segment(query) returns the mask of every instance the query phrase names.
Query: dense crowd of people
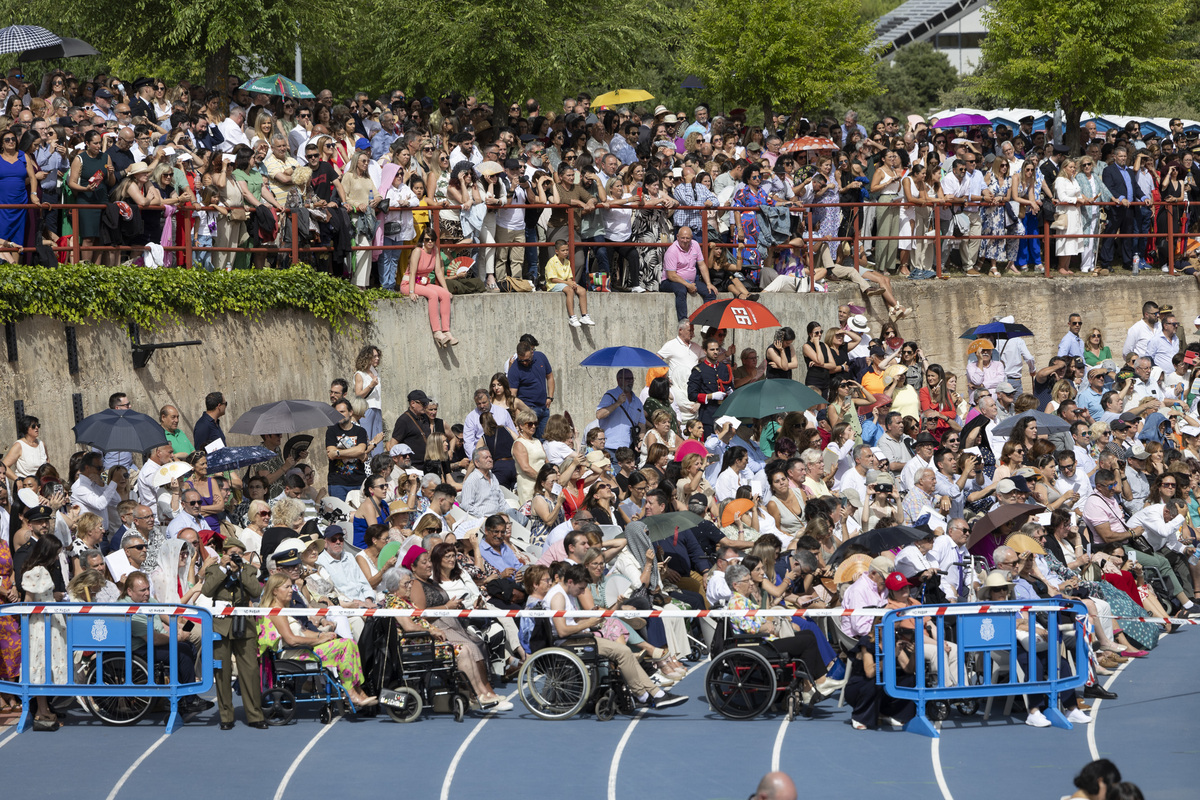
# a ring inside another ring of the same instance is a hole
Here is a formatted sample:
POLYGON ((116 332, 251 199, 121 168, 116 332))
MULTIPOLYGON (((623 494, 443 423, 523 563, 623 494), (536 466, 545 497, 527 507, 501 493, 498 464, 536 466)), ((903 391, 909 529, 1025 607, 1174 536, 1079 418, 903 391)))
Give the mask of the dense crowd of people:
MULTIPOLYGON (((983 335, 968 343, 959 365, 928 363, 919 342, 904 338, 895 320, 875 330, 858 307, 841 306, 836 325, 807 324, 804 344, 784 326, 764 353, 725 347, 725 330, 698 331, 685 319, 658 352, 667 367, 619 371, 593 409, 564 409, 555 403, 557 373, 529 333, 473 394, 473 409, 461 423, 444 421, 426 389, 389 384, 379 346, 362 347, 349 375, 332 380, 328 401, 342 418, 323 437, 262 435, 271 460, 228 473, 208 469, 223 445, 229 401, 220 390, 205 395, 192 425, 175 405, 154 410, 167 443, 146 453, 48 452, 38 417, 26 415, 0 465, 0 592, 6 601, 64 599, 309 607, 555 609, 555 636, 593 630, 640 704, 663 708, 687 699, 670 691, 715 635, 712 618, 575 620, 574 609, 902 608, 910 604, 1069 597, 1089 610, 1078 629, 1089 642, 1086 689, 1061 698, 1072 722, 1087 723, 1086 698, 1113 696, 1095 681, 1128 659, 1145 657, 1194 607, 1197 588, 1196 526, 1200 523, 1200 415, 1196 411, 1200 316, 1188 344, 1175 309, 1147 300, 1135 326, 1106 335, 1105 320, 1071 314, 1054 356, 1039 365, 1020 336, 983 335), (822 402, 757 420, 721 416, 721 401, 763 379, 804 381, 822 402), (900 526, 908 543, 877 548, 866 535, 900 526), (669 536, 653 535, 657 515, 690 511, 669 536)), ((807 666, 809 699, 844 690, 857 729, 904 722, 918 710, 875 685, 873 616, 840 617, 837 630, 787 615, 771 619, 733 618, 731 632, 763 637, 807 666)), ((357 648, 363 619, 336 615, 312 622, 302 617, 218 618, 218 706, 223 729, 235 724, 229 672, 252 675, 261 652, 316 648, 360 709, 379 702, 357 648)), ((517 672, 533 647, 529 620, 395 619, 401 630, 426 629, 449 644, 480 712, 510 709, 493 687, 517 672)), ((15 617, 0 618, 0 680, 19 678, 22 639, 15 617)), ((957 646, 913 656, 913 629, 898 663, 909 681, 919 656, 957 681, 957 646)), ((33 661, 60 683, 72 668, 44 637, 32 639, 33 661)), ((154 620, 155 643, 167 643, 166 626, 179 623, 179 657, 193 659, 198 629, 165 618, 154 620)), ((240 682, 247 724, 262 726, 257 680, 240 682)), ((1029 697, 1025 722, 1046 727, 1045 697, 1029 697)), ((41 697, 35 724, 50 731, 60 723, 41 697)), ((1045 640, 1044 631, 1022 621, 1022 648, 1045 640)), ((108 400, 114 410, 134 407, 130 395, 118 390, 108 400)))
POLYGON ((594 107, 587 93, 563 99, 560 110, 531 99, 500 112, 473 96, 408 97, 400 89, 374 98, 361 92, 341 103, 326 89, 310 101, 248 92, 232 77, 223 92, 146 77, 95 76, 90 80, 52 69, 31 82, 15 67, 0 88, 0 203, 87 204, 73 214, 47 208, 0 211, 0 246, 29 248, 22 257, 49 265, 69 259, 74 246, 85 261, 182 265, 185 246, 197 247, 193 267, 224 270, 287 263, 293 255, 362 286, 377 286, 429 299, 431 328, 440 346, 449 344, 450 295, 491 291, 562 290, 572 324, 589 324, 585 300, 589 291, 671 291, 681 304, 686 295, 822 289, 827 279, 849 280, 865 292, 891 294, 890 277, 927 278, 955 267, 970 275, 1048 269, 1103 274, 1119 265, 1134 272, 1153 266, 1193 273, 1200 192, 1200 138, 1174 119, 1167 137, 1141 130, 1136 122, 1101 133, 1091 121, 1081 131, 1082 152, 1074 154, 1023 119, 1020 127, 934 128, 919 118, 884 117, 867 130, 850 110, 843 122, 781 115, 753 125, 742 108, 714 116, 709 107, 594 107))

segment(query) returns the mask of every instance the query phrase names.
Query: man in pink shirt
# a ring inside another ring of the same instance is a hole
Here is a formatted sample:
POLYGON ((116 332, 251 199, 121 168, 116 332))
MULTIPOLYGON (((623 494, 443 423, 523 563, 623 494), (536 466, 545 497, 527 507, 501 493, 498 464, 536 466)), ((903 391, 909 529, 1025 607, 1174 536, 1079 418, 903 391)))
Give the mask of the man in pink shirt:
POLYGON ((711 283, 706 263, 700 245, 694 242, 692 229, 686 226, 680 228, 676 236, 676 240, 667 250, 664 257, 664 272, 659 291, 674 293, 678 320, 683 320, 688 317, 687 302, 688 295, 699 295, 705 303, 714 299, 716 291, 711 283))
MULTIPOLYGON (((884 607, 887 603, 886 578, 893 567, 890 559, 880 556, 873 559, 867 572, 857 578, 845 591, 843 598, 843 608, 854 609, 884 607)), ((847 635, 856 638, 866 635, 875 623, 875 617, 854 615, 839 618, 838 623, 847 635)))

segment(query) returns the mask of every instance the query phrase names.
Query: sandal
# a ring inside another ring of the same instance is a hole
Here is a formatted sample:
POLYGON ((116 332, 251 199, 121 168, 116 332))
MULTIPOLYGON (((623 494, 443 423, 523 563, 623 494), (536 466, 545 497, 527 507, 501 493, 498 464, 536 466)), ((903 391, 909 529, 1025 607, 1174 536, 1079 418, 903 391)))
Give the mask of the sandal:
POLYGON ((52 732, 57 730, 62 725, 56 715, 44 716, 39 715, 34 717, 33 728, 36 731, 52 732))
POLYGON ((993 267, 989 270, 989 275, 995 277, 999 277, 1002 275, 997 268, 993 267))

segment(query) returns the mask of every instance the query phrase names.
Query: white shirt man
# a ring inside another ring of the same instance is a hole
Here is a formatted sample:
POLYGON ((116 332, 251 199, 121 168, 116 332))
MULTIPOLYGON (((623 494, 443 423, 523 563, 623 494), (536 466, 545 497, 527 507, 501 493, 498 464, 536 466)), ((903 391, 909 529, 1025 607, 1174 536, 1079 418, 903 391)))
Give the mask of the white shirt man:
POLYGON ((508 410, 492 404, 486 390, 481 389, 476 391, 474 399, 476 408, 467 415, 463 427, 463 435, 464 449, 468 457, 472 455, 477 444, 483 436, 483 431, 479 417, 484 413, 490 413, 497 424, 508 429, 516 439, 516 429, 515 424, 508 410))
POLYGON ((250 142, 241 129, 245 119, 245 112, 241 109, 231 109, 230 115, 217 126, 224 139, 222 143, 216 146, 216 150, 223 153, 231 153, 240 143, 249 146, 250 142))
POLYGON ((941 577, 941 588, 950 602, 965 600, 971 583, 970 554, 966 545, 969 535, 969 529, 964 519, 952 519, 949 524, 947 534, 935 538, 933 547, 927 557, 940 570, 947 573, 941 577), (960 594, 960 582, 962 590, 960 594))
MULTIPOLYGON (((201 514, 200 507, 201 501, 199 493, 193 490, 184 492, 180 509, 167 527, 164 533, 165 538, 169 539, 176 538, 179 532, 186 528, 190 528, 198 532, 204 530, 211 530, 209 525, 201 514)), ((219 488, 213 491, 218 492, 219 488)))
POLYGON ((687 395, 687 382, 693 367, 698 363, 703 354, 701 348, 692 340, 694 330, 690 322, 685 321, 680 322, 678 336, 661 347, 657 355, 666 362, 673 395, 680 408, 680 421, 685 422, 694 419, 697 405, 686 401, 687 395))
POLYGON ((89 453, 83 460, 78 478, 71 488, 71 499, 79 505, 83 511, 95 514, 102 519, 105 531, 110 533, 116 530, 116 525, 110 525, 110 519, 116 519, 116 507, 120 500, 115 484, 102 485, 99 481, 101 474, 100 466, 102 461, 99 453, 89 453))
POLYGON ((1146 540, 1155 551, 1166 549, 1182 554, 1186 552, 1186 546, 1179 540, 1179 535, 1186 518, 1181 514, 1166 511, 1166 504, 1160 503, 1146 506, 1131 516, 1128 524, 1130 528, 1141 526, 1146 540), (1175 513, 1171 519, 1165 519, 1171 513, 1175 513))
POLYGON ((318 565, 324 568, 339 594, 352 601, 361 601, 374 600, 375 594, 353 556, 349 555, 344 546, 345 535, 340 526, 330 525, 323 535, 326 541, 326 547, 318 557, 318 565))
POLYGON ((1158 313, 1158 307, 1153 305, 1153 312, 1148 311, 1147 307, 1143 307, 1143 318, 1134 323, 1128 330, 1122 350, 1123 357, 1127 357, 1131 353, 1135 353, 1140 356, 1145 356, 1147 346, 1157 334, 1155 326, 1146 320, 1146 316, 1152 313, 1156 317, 1158 313))
POLYGON ((138 473, 136 484, 136 500, 143 505, 153 508, 157 505, 159 490, 154 481, 158 469, 172 460, 172 448, 168 443, 153 451, 138 473))

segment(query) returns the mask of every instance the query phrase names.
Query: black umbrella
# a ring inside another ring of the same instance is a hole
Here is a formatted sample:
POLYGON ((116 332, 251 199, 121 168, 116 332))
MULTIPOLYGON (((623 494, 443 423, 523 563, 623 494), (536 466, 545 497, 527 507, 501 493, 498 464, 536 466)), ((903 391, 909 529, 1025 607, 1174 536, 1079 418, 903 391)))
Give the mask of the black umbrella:
POLYGON ((278 456, 276 452, 262 446, 255 446, 227 447, 221 448, 208 454, 207 459, 208 471, 214 474, 246 467, 267 462, 278 456))
POLYGON ((1009 435, 1019 422, 1027 418, 1032 418, 1037 422, 1038 435, 1066 432, 1070 430, 1071 424, 1060 417, 1032 409, 1019 414, 1008 417, 996 426, 991 435, 998 437, 1009 435))
POLYGON ((342 415, 326 402, 302 400, 284 400, 253 407, 239 418, 230 428, 230 432, 251 435, 282 434, 327 427, 342 422, 342 415))
POLYGON ((142 453, 166 444, 165 431, 159 422, 148 415, 128 409, 107 409, 83 419, 73 427, 77 443, 88 445, 103 452, 120 451, 142 453))
POLYGON ((885 551, 905 546, 928 536, 928 531, 906 526, 894 526, 862 533, 848 540, 837 548, 827 563, 838 564, 846 557, 852 545, 864 548, 872 555, 877 555, 885 551))
POLYGON ((17 61, 22 63, 53 60, 63 58, 86 57, 100 54, 93 46, 83 40, 65 37, 59 43, 38 47, 22 52, 17 61))

